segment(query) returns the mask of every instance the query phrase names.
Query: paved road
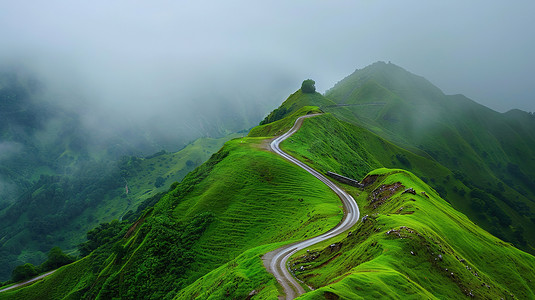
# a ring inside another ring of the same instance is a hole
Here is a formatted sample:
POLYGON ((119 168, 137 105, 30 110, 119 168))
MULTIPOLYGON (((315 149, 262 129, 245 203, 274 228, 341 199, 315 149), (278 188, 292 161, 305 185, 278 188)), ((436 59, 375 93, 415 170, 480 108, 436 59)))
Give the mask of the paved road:
POLYGON ((0 290, 0 292, 2 292, 16 288, 30 283, 34 282, 43 278, 55 272, 57 270, 54 270, 36 277, 21 283, 16 284, 6 288, 0 290))
POLYGON ((273 140, 270 146, 273 151, 284 158, 304 169, 331 188, 338 196, 342 201, 344 208, 344 218, 339 224, 329 231, 319 236, 302 241, 287 245, 268 253, 263 258, 264 264, 269 272, 273 274, 278 281, 282 286, 286 295, 286 299, 293 299, 306 292, 303 288, 290 273, 287 264, 289 258, 298 251, 311 246, 315 244, 343 233, 352 227, 359 220, 359 209, 354 199, 348 194, 323 175, 281 150, 279 144, 297 131, 305 118, 317 116, 319 114, 313 114, 300 117, 296 121, 293 127, 283 135, 273 140))
POLYGON ((387 104, 386 102, 370 102, 368 103, 363 103, 345 104, 341 104, 329 105, 321 107, 320 109, 327 108, 339 107, 358 106, 383 106, 387 104))

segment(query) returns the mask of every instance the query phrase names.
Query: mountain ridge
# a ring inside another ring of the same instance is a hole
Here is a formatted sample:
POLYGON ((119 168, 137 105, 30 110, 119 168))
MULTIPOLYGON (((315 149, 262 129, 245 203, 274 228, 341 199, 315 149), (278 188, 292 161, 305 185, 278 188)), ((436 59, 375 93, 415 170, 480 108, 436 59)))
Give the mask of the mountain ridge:
POLYGON ((454 206, 467 214, 484 227, 500 237, 513 241, 526 251, 534 252, 535 231, 532 220, 535 210, 535 183, 531 178, 535 178, 533 171, 535 167, 535 139, 533 133, 535 126, 530 114, 513 111, 509 113, 499 113, 476 102, 462 95, 445 95, 437 89, 430 88, 431 84, 393 64, 377 63, 369 67, 356 71, 327 92, 326 96, 337 102, 365 103, 370 99, 370 95, 385 95, 385 88, 390 98, 382 107, 360 106, 330 107, 325 110, 348 122, 362 126, 403 148, 419 154, 424 153, 449 169, 472 190, 477 189, 478 193, 470 198, 484 199, 485 204, 473 206, 481 206, 488 212, 476 213, 474 208, 469 207, 464 195, 453 195, 452 202, 454 206), (430 90, 435 92, 425 93, 409 92, 398 89, 388 89, 386 85, 368 84, 376 77, 381 77, 384 82, 410 82, 423 84, 422 90, 430 90), (501 218, 503 225, 497 226, 489 207, 497 207, 506 212, 506 216, 501 218), (359 93, 364 87, 368 88, 363 99, 359 93), (417 94, 418 104, 408 97, 417 94), (399 74, 413 79, 398 79, 399 74), (512 114, 524 116, 522 118, 513 118, 512 114), (373 75, 378 68, 380 76, 373 75), (353 97, 349 101, 345 95, 353 97))

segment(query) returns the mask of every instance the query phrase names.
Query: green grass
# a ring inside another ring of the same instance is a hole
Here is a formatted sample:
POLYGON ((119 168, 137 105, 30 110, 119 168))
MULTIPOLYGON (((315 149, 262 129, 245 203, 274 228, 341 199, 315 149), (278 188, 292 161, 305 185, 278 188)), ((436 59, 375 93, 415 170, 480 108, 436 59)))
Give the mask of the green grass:
POLYGON ((336 104, 331 100, 326 98, 319 93, 303 93, 300 89, 287 98, 281 105, 281 106, 270 113, 264 120, 260 122, 260 126, 261 125, 269 124, 282 119, 294 113, 304 107, 309 106, 323 107, 336 104))
MULTIPOLYGON (((263 138, 245 138, 232 139, 208 161, 190 174, 158 202, 150 214, 141 220, 134 233, 120 242, 122 248, 126 251, 123 258, 119 260, 115 254, 100 258, 94 253, 87 258, 93 267, 85 269, 79 276, 91 280, 83 288, 84 295, 103 298, 124 296, 128 298, 136 289, 138 295, 154 294, 160 297, 170 297, 218 267, 227 264, 238 267, 233 276, 251 278, 247 286, 238 288, 235 293, 240 294, 252 286, 264 281, 268 276, 259 257, 261 249, 268 250, 285 243, 321 234, 331 228, 341 220, 342 212, 339 200, 331 190, 305 171, 265 149, 266 143, 263 138), (189 228, 202 213, 211 216, 208 224, 200 230, 180 236, 181 228, 189 228), (147 278, 142 282, 167 282, 170 284, 153 286, 145 285, 137 278, 147 278), (241 274, 254 265, 254 273, 241 274), (158 265, 165 266, 166 272, 158 272, 158 265), (263 245, 269 245, 255 250, 247 251, 263 245), (166 241, 177 241, 170 244, 166 241)), ((276 295, 277 288, 272 278, 270 284, 266 283, 263 295, 276 295)), ((37 294, 44 293, 45 285, 37 284, 26 289, 37 294)), ((51 275, 51 280, 70 280, 61 273, 51 275)), ((54 297, 60 297, 69 291, 62 290, 55 292, 54 297)))
POLYGON ((325 232, 339 222, 342 216, 339 200, 329 189, 307 172, 264 149, 266 145, 264 139, 256 138, 243 138, 229 141, 219 154, 226 156, 210 171, 210 176, 199 182, 174 208, 175 217, 185 219, 200 212, 208 211, 216 214, 216 219, 200 240, 196 248, 199 259, 194 268, 201 273, 205 273, 221 263, 233 259, 245 250, 267 243, 298 240, 325 232))
MULTIPOLYGON (((128 175, 126 178, 128 182, 129 193, 126 199, 130 204, 121 211, 125 212, 129 209, 135 209, 142 201, 168 189, 172 183, 182 180, 188 173, 208 159, 211 155, 219 150, 227 140, 241 136, 240 134, 232 134, 219 139, 207 138, 201 138, 188 145, 183 149, 177 152, 171 153, 164 153, 150 158, 131 160, 129 163, 128 175), (158 177, 164 178, 158 188, 154 185, 158 177)), ((124 202, 117 199, 113 202, 124 202)))
POLYGON ((304 115, 311 114, 320 113, 322 112, 318 107, 314 106, 304 106, 292 113, 288 116, 282 119, 266 124, 257 126, 252 129, 251 130, 248 135, 250 137, 265 137, 276 136, 281 135, 288 131, 294 124, 297 118, 304 115))
MULTIPOLYGON (((323 109, 342 120, 364 127, 385 139, 416 154, 430 158, 456 173, 456 177, 468 188, 481 190, 485 195, 475 200, 468 195, 458 201, 451 199, 451 192, 446 198, 478 224, 501 238, 514 242, 516 246, 526 251, 535 252, 535 181, 535 138, 533 131, 535 120, 532 115, 519 111, 501 114, 479 104, 461 95, 446 96, 437 88, 423 78, 410 73, 392 64, 376 63, 347 77, 326 93, 327 97, 338 103, 362 104, 357 106, 333 107, 323 109), (370 102, 383 102, 383 106, 368 106, 370 102), (486 207, 480 208, 481 200, 486 207), (499 211, 499 217, 493 212, 499 211)), ((403 167, 422 176, 415 168, 403 167)), ((443 183, 443 188, 451 183, 443 183)))
POLYGON ((275 249, 281 244, 272 245, 257 247, 246 251, 231 261, 203 276, 179 292, 174 299, 245 299, 250 295, 254 295, 254 299, 278 299, 279 290, 277 288, 278 284, 274 277, 266 271, 261 259, 262 254, 275 249))
POLYGON ((461 189, 467 188, 460 181, 455 179, 453 173, 428 157, 417 155, 391 143, 363 128, 338 120, 333 114, 325 114, 312 118, 306 119, 298 132, 281 144, 282 148, 319 171, 324 173, 331 171, 356 179, 362 178, 371 170, 382 167, 410 169, 419 176, 425 179, 432 186, 445 194, 449 195, 448 200, 455 206, 460 204, 466 200, 454 192, 454 188, 461 189))
POLYGON ((535 288, 535 258, 494 237, 471 222, 467 217, 455 210, 424 183, 411 173, 400 170, 378 169, 369 174, 379 176, 376 182, 355 196, 368 219, 355 225, 352 235, 330 242, 338 244, 337 248, 319 247, 293 261, 299 278, 318 290, 302 295, 301 299, 316 299, 332 293, 346 299, 363 299, 389 296, 400 299, 413 298, 463 298, 470 292, 479 298, 510 298, 511 293, 520 299, 534 298, 535 288), (392 195, 386 192, 378 195, 384 197, 384 202, 376 207, 372 204, 373 193, 383 185, 402 184, 392 195), (407 188, 413 188, 417 194, 402 193, 407 188), (300 271, 301 265, 306 270, 300 271))

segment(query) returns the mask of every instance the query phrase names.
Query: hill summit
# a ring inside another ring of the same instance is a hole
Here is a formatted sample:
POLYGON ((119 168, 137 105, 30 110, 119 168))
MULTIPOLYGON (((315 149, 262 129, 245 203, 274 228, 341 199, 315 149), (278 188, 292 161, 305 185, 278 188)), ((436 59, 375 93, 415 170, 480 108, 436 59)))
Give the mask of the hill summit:
POLYGON ((366 100, 365 94, 357 93, 363 90, 369 90, 375 88, 379 90, 389 91, 403 99, 415 104, 425 103, 431 100, 444 96, 443 92, 423 77, 415 75, 392 63, 377 62, 362 69, 356 69, 353 73, 342 80, 326 92, 326 96, 339 104, 352 103, 357 100, 364 101, 366 100))
POLYGON ((290 114, 294 113, 300 109, 306 106, 310 106, 323 107, 330 105, 335 105, 335 103, 319 93, 315 91, 314 80, 308 79, 303 81, 302 88, 298 90, 294 93, 289 96, 279 107, 271 112, 264 120, 260 122, 260 125, 268 124, 281 119, 290 114), (305 88, 305 91, 302 89, 305 88))

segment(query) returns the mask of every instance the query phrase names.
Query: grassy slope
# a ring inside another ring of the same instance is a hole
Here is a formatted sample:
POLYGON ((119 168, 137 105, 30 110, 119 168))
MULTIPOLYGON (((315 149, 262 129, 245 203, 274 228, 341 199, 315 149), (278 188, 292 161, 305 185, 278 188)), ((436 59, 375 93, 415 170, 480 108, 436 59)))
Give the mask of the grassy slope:
POLYGON ((278 295, 282 290, 278 288, 278 284, 273 276, 267 272, 260 258, 265 253, 275 249, 283 244, 269 244, 271 245, 257 247, 246 251, 231 261, 208 273, 183 289, 175 296, 175 300, 184 299, 246 299, 249 295, 254 296, 254 299, 270 299, 274 300, 278 299, 278 295))
POLYGON ((351 103, 364 104, 374 101, 381 101, 384 105, 374 106, 361 105, 353 106, 328 108, 324 110, 334 114, 341 119, 365 127, 382 137, 415 153, 432 158, 456 173, 457 177, 472 189, 477 188, 485 193, 484 206, 496 206, 507 215, 511 221, 500 225, 492 214, 492 209, 478 209, 480 205, 469 206, 471 201, 453 202, 455 207, 468 215, 480 225, 503 238, 514 241, 516 245, 527 251, 533 251, 533 241, 535 241, 535 194, 533 178, 535 166, 535 139, 532 134, 535 124, 533 116, 519 111, 503 114, 495 112, 461 95, 447 96, 426 80, 391 64, 377 63, 348 76, 326 94, 337 103, 351 103))
MULTIPOLYGON (((332 284, 306 295, 302 298, 325 298, 331 292, 347 299, 392 296, 396 294, 398 298, 417 297, 459 298, 470 292, 486 297, 507 296, 510 291, 520 296, 533 297, 533 285, 529 282, 535 258, 502 242, 481 229, 439 197, 435 191, 409 172, 396 171, 387 178, 388 171, 384 169, 371 174, 385 174, 383 184, 389 181, 401 181, 405 186, 415 188, 418 192, 425 191, 432 199, 428 199, 421 195, 413 196, 427 201, 393 201, 374 211, 366 202, 371 190, 363 191, 346 186, 354 194, 364 214, 381 213, 370 218, 367 223, 356 225, 358 232, 349 238, 341 237, 324 243, 318 249, 323 251, 315 266, 322 266, 301 273, 301 277, 307 284, 317 287, 332 284), (425 232, 426 236, 418 238, 414 244, 399 244, 408 240, 393 239, 385 234, 388 229, 407 225, 413 231, 418 228, 418 234, 425 232), (329 245, 341 242, 342 249, 332 250, 329 245), (506 257, 506 270, 502 269, 504 260, 497 257, 501 254, 506 257), (440 265, 434 262, 440 252, 443 258, 440 265), (395 219, 404 216, 414 217, 414 220, 395 219), (446 272, 445 268, 454 272, 454 278, 446 272), (480 288, 482 282, 492 287, 480 288), (410 251, 418 251, 416 256, 411 256, 410 251), (467 260, 463 265, 460 258, 467 260), (417 207, 414 203, 423 204, 417 207), (472 270, 466 269, 467 264, 472 270), (471 242, 477 240, 477 245, 471 242)), ((357 178, 362 174, 383 164, 403 166, 393 154, 403 154, 413 169, 423 174, 433 174, 435 183, 449 179, 448 187, 455 186, 465 188, 462 183, 454 179, 450 171, 431 160, 413 154, 383 140, 364 129, 336 120, 333 116, 324 115, 305 120, 303 127, 287 141, 283 143, 283 148, 291 152, 322 172, 333 170, 357 178)), ((204 276, 180 292, 177 298, 217 299, 222 296, 256 294, 256 299, 274 299, 270 284, 256 286, 254 281, 266 283, 273 279, 266 274, 257 258, 266 249, 254 249, 204 276), (242 293, 225 293, 238 290, 242 293)), ((296 270, 302 265, 310 269, 310 262, 295 265, 296 270)))
MULTIPOLYGON (((222 143, 237 135, 235 134, 220 139, 202 138, 195 141, 176 153, 167 153, 148 159, 134 159, 127 168, 128 172, 126 178, 129 184, 129 193, 126 197, 124 188, 107 191, 104 200, 100 202, 98 206, 88 208, 65 226, 54 232, 49 233, 47 239, 55 241, 54 245, 59 246, 66 251, 75 253, 77 244, 85 241, 87 232, 99 224, 120 218, 129 210, 135 210, 142 201, 149 198, 155 194, 166 190, 172 182, 181 180, 189 171, 206 160, 224 144, 222 143), (161 187, 156 188, 154 182, 159 175, 166 180, 161 187)), ((14 261, 15 265, 30 262, 37 265, 46 260, 46 254, 50 249, 40 249, 37 244, 32 243, 28 230, 24 230, 8 239, 4 238, 0 240, 0 245, 7 249, 13 245, 23 244, 26 248, 17 255, 18 262, 14 261)), ((22 213, 18 224, 10 225, 16 228, 23 227, 24 222, 27 222, 27 217, 22 213)))
POLYGON ((177 218, 186 219, 197 213, 205 211, 213 212, 217 217, 212 226, 206 231, 196 249, 200 259, 194 269, 203 273, 222 263, 235 257, 247 249, 271 242, 301 239, 327 230, 341 219, 342 213, 339 207, 337 197, 311 175, 297 167, 289 164, 281 158, 263 149, 265 145, 264 139, 254 138, 244 138, 228 142, 221 151, 229 154, 210 171, 210 176, 198 183, 188 195, 186 200, 182 200, 174 209, 174 213, 177 218))
POLYGON ((331 100, 326 98, 319 93, 304 93, 300 90, 297 91, 288 97, 280 106, 269 114, 260 124, 261 125, 269 124, 282 119, 287 116, 296 112, 304 107, 309 106, 323 107, 337 104, 331 100))
POLYGON ((69 244, 65 243, 61 245, 66 249, 73 244, 74 241, 81 242, 85 241, 85 233, 94 227, 98 224, 120 218, 129 210, 135 210, 142 201, 151 197, 158 193, 166 191, 173 182, 182 180, 186 174, 205 161, 224 144, 228 140, 237 136, 238 134, 230 135, 219 139, 207 138, 201 138, 188 145, 182 150, 172 153, 167 153, 153 157, 136 159, 129 162, 128 173, 126 177, 128 184, 129 194, 125 196, 125 188, 120 188, 109 195, 98 207, 90 208, 79 217, 73 221, 73 225, 57 234, 68 238, 69 244), (162 177, 166 180, 159 188, 154 185, 157 177, 162 177), (80 229, 75 231, 69 231, 73 228, 80 229), (83 232, 82 236, 79 232, 83 232))
MULTIPOLYGON (((399 295, 398 298, 415 297, 459 298, 470 292, 487 297, 507 296, 510 291, 524 297, 533 297, 533 285, 529 281, 534 258, 499 240, 482 230, 440 198, 435 191, 409 172, 396 171, 384 181, 395 180, 403 182, 406 186, 415 188, 419 192, 424 191, 432 197, 417 208, 422 214, 410 213, 417 210, 412 202, 392 202, 382 210, 372 210, 365 201, 370 191, 363 192, 358 189, 346 186, 356 198, 364 214, 383 213, 372 217, 375 221, 357 225, 359 232, 349 240, 342 237, 322 243, 318 248, 324 251, 314 266, 322 266, 301 273, 301 279, 311 286, 319 287, 334 283, 302 298, 325 298, 327 291, 349 299, 399 295), (430 236, 420 237, 414 245, 399 245, 399 239, 384 239, 384 245, 377 242, 387 229, 408 225, 412 229, 417 228, 430 236), (391 213, 417 217, 400 225, 393 221, 383 222, 383 218, 389 218, 391 213), (441 248, 449 255, 443 254, 443 269, 432 265, 441 248), (342 250, 332 250, 329 245, 342 241, 342 250), (497 258, 500 253, 506 257, 506 272, 502 268, 502 259, 497 258), (362 263, 358 268, 358 276, 352 276, 349 270, 362 263), (374 265, 368 264, 372 257, 379 256, 385 254, 374 261, 374 265), (454 272, 454 278, 446 272, 445 267, 454 272), (481 289, 481 282, 493 287, 481 289), (410 255, 410 251, 418 251, 417 257, 410 255), (470 244, 473 239, 477 240, 478 244, 470 244), (465 265, 460 262, 461 258, 466 260, 465 265), (460 258, 453 261, 455 255, 460 258), (377 224, 379 217, 382 223, 377 224), (466 269, 467 264, 472 270, 466 269)), ((305 120, 301 130, 282 144, 283 148, 323 172, 330 170, 360 179, 367 172, 382 165, 404 166, 394 155, 401 154, 414 170, 433 179, 427 181, 443 184, 452 195, 452 187, 467 188, 459 181, 454 179, 450 171, 430 159, 415 155, 383 140, 366 130, 337 120, 329 114, 305 120)), ((252 250, 204 276, 178 294, 177 298, 216 299, 225 296, 256 294, 256 299, 274 299, 269 282, 272 278, 266 275, 257 257, 268 250, 260 248, 252 250), (226 294, 226 291, 242 291, 238 293, 226 294)), ((390 172, 384 169, 371 174, 386 174, 390 172)), ((310 262, 302 264, 309 268, 310 262)), ((298 270, 301 263, 293 267, 298 270)))
POLYGON ((94 276, 89 274, 87 271, 91 268, 88 257, 67 266, 62 267, 53 274, 25 288, 20 288, 5 292, 0 293, 0 299, 80 299, 83 292, 80 290, 85 288, 89 285, 91 280, 94 280, 94 276))
POLYGON ((449 201, 456 204, 466 201, 464 197, 454 192, 454 188, 459 189, 467 189, 461 182, 455 179, 451 171, 427 157, 417 155, 382 139, 378 136, 363 128, 339 120, 331 114, 327 114, 306 120, 300 131, 281 144, 283 149, 322 172, 332 171, 353 178, 361 178, 374 169, 382 167, 395 168, 406 168, 410 169, 442 193, 450 195, 449 201))
POLYGON ((378 176, 376 182, 361 191, 355 191, 354 195, 364 214, 368 215, 367 220, 356 225, 351 235, 330 241, 331 246, 319 247, 295 260, 293 267, 300 278, 310 285, 321 288, 304 295, 302 299, 318 299, 328 295, 335 299, 333 294, 346 299, 363 299, 392 295, 396 298, 462 298, 470 293, 481 298, 510 298, 514 294, 517 298, 526 299, 535 297, 535 258, 494 237, 474 224, 465 216, 454 209, 423 182, 410 173, 402 170, 378 169, 369 174, 378 176), (407 188, 414 188, 416 195, 402 192, 407 188), (403 184, 395 189, 392 185, 397 183, 403 184))
POLYGON ((227 140, 241 136, 240 134, 232 134, 225 137, 217 139, 209 138, 201 138, 188 145, 183 149, 174 153, 168 153, 144 159, 129 162, 130 166, 128 175, 126 178, 128 182, 129 193, 127 198, 132 201, 132 205, 128 207, 124 210, 135 208, 141 201, 167 189, 173 182, 182 180, 188 173, 208 159, 211 155, 219 150, 227 140), (164 179, 160 187, 156 187, 155 183, 158 177, 162 177, 164 179))
MULTIPOLYGON (((0 295, 0 297, 26 298, 29 294, 39 294, 52 289, 54 298, 61 298, 73 292, 69 287, 82 285, 86 294, 101 297, 132 295, 133 290, 138 289, 144 292, 151 287, 144 287, 135 279, 142 274, 151 278, 161 278, 173 283, 154 291, 155 295, 171 295, 207 273, 228 262, 245 260, 254 267, 240 277, 253 276, 255 287, 259 286, 271 294, 277 290, 273 280, 263 280, 268 276, 258 255, 274 247, 247 251, 264 244, 301 239, 324 232, 340 221, 342 214, 338 198, 325 186, 301 169, 288 163, 274 154, 264 149, 266 143, 261 138, 243 138, 230 141, 206 163, 191 173, 173 190, 160 200, 149 217, 144 220, 142 225, 128 238, 121 241, 127 252, 120 262, 112 255, 96 270, 86 269, 70 281, 62 277, 64 273, 53 274, 50 279, 16 291, 0 295), (185 267, 176 261, 165 261, 165 265, 183 268, 180 274, 167 273, 161 274, 147 266, 147 261, 155 260, 160 264, 166 256, 146 256, 159 248, 153 242, 156 235, 166 233, 157 230, 155 225, 164 217, 166 226, 189 222, 201 213, 213 214, 213 220, 189 249, 192 259, 185 267), (52 285, 59 280, 68 282, 66 290, 54 289, 52 285), (255 272, 259 274, 261 280, 254 279, 255 272)), ((242 296, 246 291, 242 288, 229 290, 233 295, 242 296)))

